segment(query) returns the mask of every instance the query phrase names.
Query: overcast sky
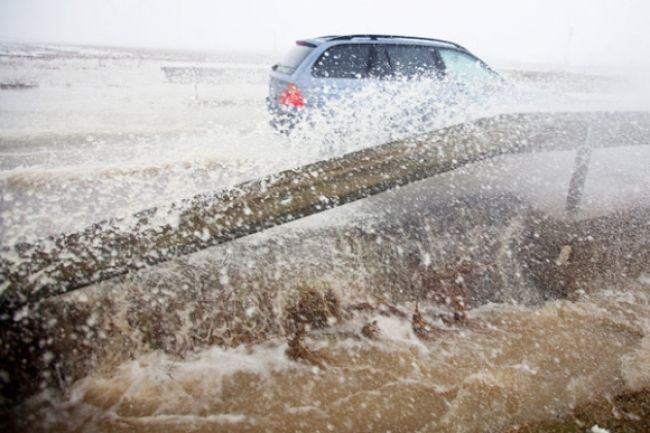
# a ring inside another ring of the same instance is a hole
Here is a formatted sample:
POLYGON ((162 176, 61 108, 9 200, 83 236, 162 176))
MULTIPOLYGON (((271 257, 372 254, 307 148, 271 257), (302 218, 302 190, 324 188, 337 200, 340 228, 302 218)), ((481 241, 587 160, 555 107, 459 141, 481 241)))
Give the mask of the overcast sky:
POLYGON ((233 50, 286 51, 295 39, 326 34, 359 33, 391 33, 446 38, 459 42, 487 60, 585 64, 650 62, 650 0, 391 0, 331 0, 316 2, 300 0, 0 0, 0 40, 9 41, 70 43, 97 45, 233 50))

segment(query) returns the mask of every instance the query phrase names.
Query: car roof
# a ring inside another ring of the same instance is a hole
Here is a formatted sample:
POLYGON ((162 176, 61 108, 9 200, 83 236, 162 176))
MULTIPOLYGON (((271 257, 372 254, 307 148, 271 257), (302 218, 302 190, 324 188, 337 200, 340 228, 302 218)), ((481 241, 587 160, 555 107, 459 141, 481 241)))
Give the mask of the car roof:
POLYGON ((327 42, 350 40, 365 40, 386 42, 387 41, 392 41, 398 43, 416 43, 426 45, 431 45, 443 47, 451 47, 465 51, 467 51, 467 49, 460 45, 451 41, 441 39, 396 35, 364 34, 351 34, 349 35, 333 35, 314 37, 316 38, 303 39, 297 42, 302 45, 312 46, 314 47, 327 42))

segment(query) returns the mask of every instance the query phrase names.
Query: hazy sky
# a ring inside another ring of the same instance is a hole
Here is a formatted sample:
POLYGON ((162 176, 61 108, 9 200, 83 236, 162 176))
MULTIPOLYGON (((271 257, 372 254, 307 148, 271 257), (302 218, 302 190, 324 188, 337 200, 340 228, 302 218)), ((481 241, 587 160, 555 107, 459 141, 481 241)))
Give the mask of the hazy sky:
POLYGON ((208 0, 0 0, 0 40, 76 43, 84 44, 179 48, 284 51, 298 38, 329 34, 354 33, 390 33, 447 38, 463 44, 487 60, 518 60, 524 62, 567 62, 582 64, 650 62, 650 0, 448 0, 444 1, 388 0, 365 1, 359 0, 331 0, 316 2, 304 0, 246 0, 230 1, 208 0))

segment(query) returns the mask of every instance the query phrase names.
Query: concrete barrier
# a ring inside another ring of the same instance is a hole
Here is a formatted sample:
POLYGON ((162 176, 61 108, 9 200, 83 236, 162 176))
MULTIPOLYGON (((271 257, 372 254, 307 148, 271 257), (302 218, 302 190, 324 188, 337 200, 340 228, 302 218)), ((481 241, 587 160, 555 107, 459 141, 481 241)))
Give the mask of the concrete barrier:
POLYGON ((570 113, 529 113, 505 114, 456 125, 419 136, 370 148, 241 184, 229 190, 212 195, 202 195, 162 208, 149 209, 135 215, 134 221, 114 220, 100 222, 80 232, 54 236, 32 244, 4 245, 0 253, 0 311, 12 311, 26 304, 165 261, 378 193, 499 155, 592 147, 608 147, 650 144, 650 112, 574 112, 570 113))

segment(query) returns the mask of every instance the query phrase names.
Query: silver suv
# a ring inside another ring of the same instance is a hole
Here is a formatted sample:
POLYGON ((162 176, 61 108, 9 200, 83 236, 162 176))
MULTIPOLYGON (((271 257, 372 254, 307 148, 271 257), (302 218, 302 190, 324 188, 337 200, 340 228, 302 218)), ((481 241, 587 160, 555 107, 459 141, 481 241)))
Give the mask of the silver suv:
MULTIPOLYGON (((298 122, 307 118, 311 111, 324 107, 328 101, 351 95, 359 91, 370 82, 387 84, 391 83, 427 79, 443 83, 442 87, 454 87, 454 91, 469 83, 484 83, 500 81, 500 77, 482 61, 458 44, 446 40, 390 35, 346 35, 342 36, 326 36, 310 39, 298 40, 289 53, 278 63, 272 67, 267 105, 272 116, 271 124, 280 131, 288 131, 298 122)), ((432 92, 431 99, 440 98, 440 94, 432 92)))

